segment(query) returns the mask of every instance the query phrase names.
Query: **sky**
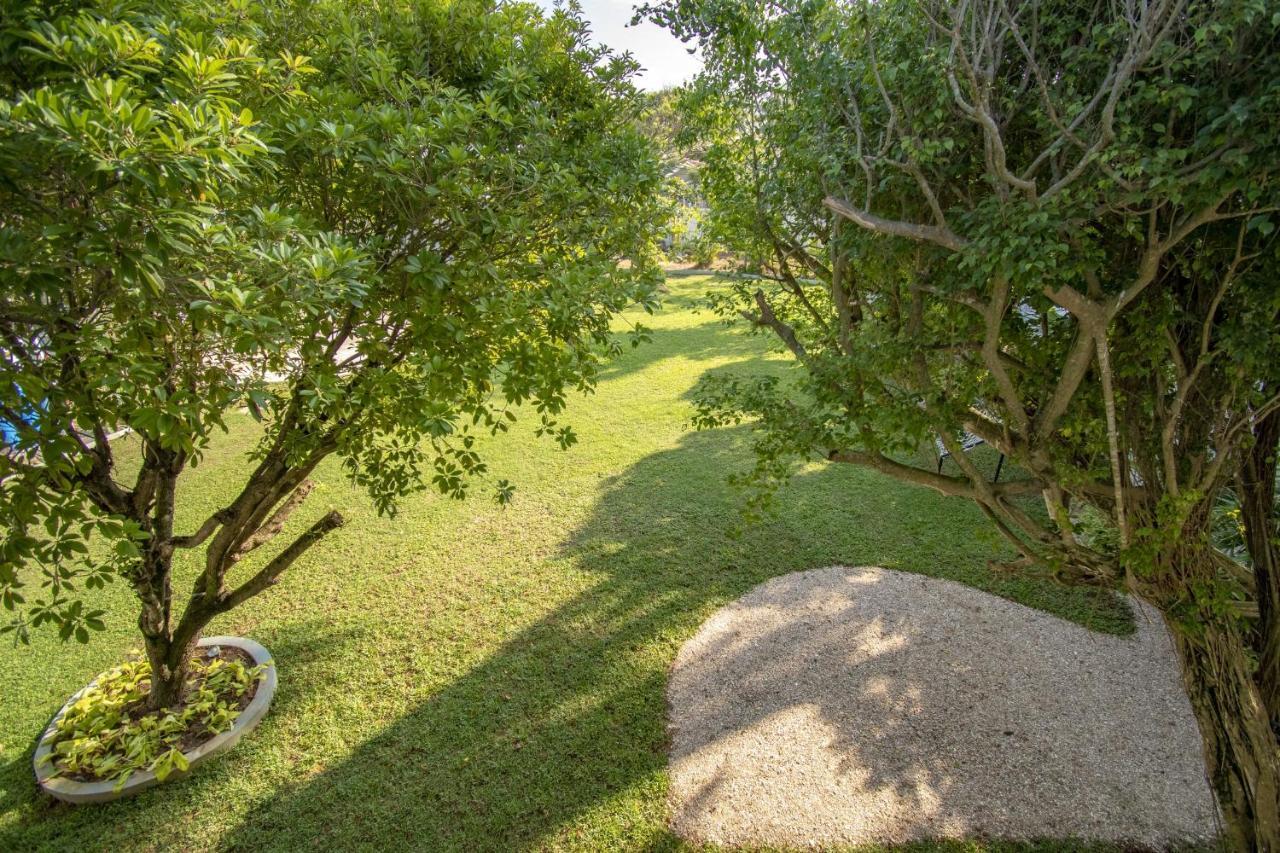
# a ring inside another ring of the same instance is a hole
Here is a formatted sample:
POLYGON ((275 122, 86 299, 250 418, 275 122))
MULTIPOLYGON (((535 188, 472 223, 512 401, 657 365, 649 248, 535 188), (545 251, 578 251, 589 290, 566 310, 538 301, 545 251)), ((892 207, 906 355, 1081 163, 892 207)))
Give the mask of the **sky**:
MULTIPOLYGON (((644 68, 635 81, 639 88, 652 91, 685 82, 701 68, 700 58, 687 52, 687 47, 665 30, 648 22, 629 27, 634 5, 633 0, 581 0, 584 15, 590 23, 594 39, 618 52, 629 51, 644 68)), ((553 0, 536 0, 545 10, 553 7, 553 0)))

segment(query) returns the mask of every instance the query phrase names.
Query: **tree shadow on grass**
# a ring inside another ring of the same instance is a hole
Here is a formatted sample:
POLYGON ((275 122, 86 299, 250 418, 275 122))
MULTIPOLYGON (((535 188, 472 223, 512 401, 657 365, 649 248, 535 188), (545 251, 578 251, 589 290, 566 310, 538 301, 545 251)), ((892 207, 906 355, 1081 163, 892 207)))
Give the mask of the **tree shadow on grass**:
MULTIPOLYGON (((592 575, 595 584, 523 630, 458 678, 338 758, 313 733, 288 731, 317 713, 294 707, 357 691, 333 678, 335 656, 368 655, 380 640, 377 621, 335 626, 323 618, 245 630, 274 652, 283 673, 273 712, 237 749, 183 781, 109 806, 45 812, 30 783, 29 749, 0 771, 0 785, 21 813, 0 836, 0 849, 173 848, 173 815, 217 817, 222 800, 238 796, 237 778, 257 767, 274 774, 291 771, 292 757, 275 768, 276 752, 298 752, 296 781, 276 788, 229 831, 190 829, 186 835, 228 850, 336 849, 507 850, 556 845, 590 849, 667 849, 679 844, 665 829, 665 688, 668 668, 681 644, 713 610, 771 576, 835 563, 874 564, 949 577, 1104 629, 1124 621, 1112 604, 1036 584, 994 578, 985 568, 986 558, 1005 553, 998 535, 973 507, 846 466, 831 466, 799 476, 781 497, 779 515, 732 538, 740 524, 739 497, 725 486, 725 475, 750 465, 747 428, 685 434, 676 448, 653 454, 605 482, 589 520, 567 536, 556 558, 592 575)), ((786 369, 787 362, 760 359, 761 343, 711 320, 696 327, 664 329, 652 345, 621 359, 604 377, 616 378, 668 359, 740 359, 732 368, 786 369)), ((359 699, 377 700, 366 685, 359 699)))
POLYGON ((602 382, 617 379, 654 366, 666 359, 673 358, 696 362, 731 359, 759 359, 766 344, 743 326, 727 326, 719 319, 708 313, 705 320, 697 325, 659 330, 648 343, 634 349, 624 341, 624 353, 609 361, 598 376, 602 382))
POLYGON ((36 787, 32 765, 32 757, 40 735, 38 734, 25 749, 13 754, 0 765, 0 813, 19 807, 23 801, 36 797, 36 787))
MULTIPOLYGON (((471 670, 361 745, 351 756, 261 802, 222 845, 229 849, 341 849, 512 850, 559 844, 587 849, 665 849, 678 843, 665 829, 665 686, 668 667, 680 645, 713 610, 770 576, 837 562, 886 565, 973 581, 1000 544, 976 509, 898 486, 870 472, 810 474, 794 484, 781 516, 731 539, 738 522, 737 497, 724 486, 725 473, 747 461, 745 429, 687 434, 676 449, 651 455, 606 483, 591 519, 564 542, 561 555, 597 576, 596 584, 524 630, 471 670), (939 512, 953 521, 939 526, 939 512)), ((1114 618, 1098 600, 1045 597, 1045 603, 1064 616, 1114 618)), ((980 585, 998 589, 1000 582, 987 578, 980 585)))
POLYGON ((692 293, 683 292, 684 279, 706 278, 711 287, 722 286, 729 281, 728 277, 702 270, 690 270, 667 274, 668 281, 678 283, 679 290, 668 289, 660 295, 660 302, 663 310, 688 309, 695 311, 704 311, 707 315, 712 315, 705 291, 692 293))

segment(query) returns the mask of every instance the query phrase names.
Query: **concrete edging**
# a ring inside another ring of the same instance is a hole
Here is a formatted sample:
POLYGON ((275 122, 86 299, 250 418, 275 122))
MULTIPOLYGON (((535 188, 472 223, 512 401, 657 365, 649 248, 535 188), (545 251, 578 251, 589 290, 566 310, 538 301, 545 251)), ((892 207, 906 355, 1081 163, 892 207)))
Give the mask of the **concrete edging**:
MULTIPOLYGON (((256 665, 266 665, 253 698, 232 724, 232 728, 212 738, 189 752, 184 753, 189 765, 187 771, 173 770, 164 781, 173 781, 187 776, 200 764, 228 750, 257 725, 268 709, 277 687, 276 668, 268 651, 254 640, 230 636, 215 636, 201 639, 196 647, 227 646, 240 649, 250 655, 256 665)), ((72 804, 103 803, 130 796, 157 785, 160 781, 153 772, 144 770, 133 773, 123 787, 116 791, 116 782, 82 782, 52 775, 52 763, 42 763, 45 756, 51 752, 50 740, 57 724, 70 706, 97 683, 96 679, 69 698, 45 729, 33 757, 33 767, 39 787, 55 798, 72 804)))

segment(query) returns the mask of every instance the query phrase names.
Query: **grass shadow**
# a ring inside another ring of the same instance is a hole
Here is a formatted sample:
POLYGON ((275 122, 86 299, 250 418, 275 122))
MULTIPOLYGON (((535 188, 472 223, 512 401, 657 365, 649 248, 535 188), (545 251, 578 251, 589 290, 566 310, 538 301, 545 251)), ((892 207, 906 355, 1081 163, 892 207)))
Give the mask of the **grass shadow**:
POLYGON ((668 359, 679 359, 686 362, 720 361, 728 358, 751 359, 760 357, 761 341, 742 326, 727 326, 720 320, 708 314, 703 323, 678 328, 664 329, 649 342, 635 349, 626 347, 620 356, 611 360, 600 372, 601 382, 618 379, 639 371, 649 369, 668 359))
POLYGON ((939 524, 935 501, 906 496, 897 485, 873 473, 832 468, 800 478, 791 490, 783 514, 734 538, 738 497, 724 487, 724 473, 746 461, 746 428, 687 434, 673 450, 656 453, 602 484, 601 496, 589 521, 564 540, 559 556, 590 572, 595 581, 581 594, 518 633, 491 655, 322 772, 288 785, 258 805, 224 841, 226 849, 366 848, 370 849, 507 850, 552 846, 585 849, 665 849, 677 843, 663 828, 666 750, 664 689, 668 667, 680 645, 713 610, 775 574, 834 563, 876 564, 960 579, 1102 628, 1124 617, 1106 600, 1046 588, 1038 598, 973 568, 1002 546, 984 518, 955 505, 946 508, 952 524, 939 524), (631 823, 594 813, 632 814, 631 823))
MULTIPOLYGON (((478 506, 415 499, 396 520, 376 520, 359 504, 314 567, 298 566, 286 595, 266 597, 227 631, 255 637, 274 653, 282 671, 277 703, 260 728, 231 753, 180 784, 107 806, 42 817, 22 787, 0 833, 0 849, 178 849, 665 850, 681 846, 666 829, 665 684, 675 652, 711 612, 770 576, 834 563, 874 564, 949 577, 1103 629, 1120 630, 1126 618, 1109 601, 1040 584, 992 577, 984 561, 1007 552, 997 533, 975 508, 847 465, 803 471, 782 496, 777 516, 736 536, 740 497, 726 487, 725 475, 751 464, 747 428, 678 434, 687 407, 679 399, 698 373, 729 359, 733 370, 785 370, 789 362, 762 355, 762 341, 707 317, 665 316, 652 344, 627 353, 605 371, 599 394, 582 410, 585 458, 547 457, 527 443, 496 453, 531 488, 504 517, 478 506)), ((690 273, 674 286, 676 299, 695 301, 701 273, 690 273)), ((337 501, 348 492, 336 469, 318 475, 337 501)), ((0 789, 23 783, 21 758, 0 774, 0 789)), ((225 472, 243 463, 239 455, 204 467, 225 472)), ((200 498, 217 506, 216 489, 200 498)))

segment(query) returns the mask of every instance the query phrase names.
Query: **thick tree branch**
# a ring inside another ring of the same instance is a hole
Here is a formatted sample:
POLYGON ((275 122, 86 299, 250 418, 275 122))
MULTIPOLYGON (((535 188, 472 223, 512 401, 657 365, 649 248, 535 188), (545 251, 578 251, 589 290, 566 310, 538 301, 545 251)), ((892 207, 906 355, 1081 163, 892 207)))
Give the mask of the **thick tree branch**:
POLYGON ((258 572, 240 586, 228 593, 217 602, 217 610, 221 612, 232 609, 244 601, 260 593, 275 583, 280 575, 311 547, 328 533, 344 523, 344 519, 338 511, 332 510, 316 522, 258 572))
POLYGON ((279 534, 287 520, 315 487, 314 481, 304 480, 276 510, 267 522, 246 538, 242 544, 232 552, 231 562, 236 562, 247 554, 269 541, 279 534))
POLYGON ((1068 408, 1086 375, 1091 364, 1096 347, 1092 334, 1084 328, 1080 328, 1064 361, 1062 370, 1049 401, 1037 416, 1034 432, 1035 439, 1038 443, 1046 440, 1068 408))
MULTIPOLYGON (((859 465, 874 469, 904 481, 933 489, 943 495, 976 499, 977 492, 967 478, 952 477, 899 462, 877 452, 853 450, 833 450, 828 453, 828 461, 859 465)), ((1037 483, 1025 480, 990 484, 993 495, 1000 497, 1038 494, 1042 487, 1037 483)))
POLYGON ((947 228, 884 219, 854 207, 846 201, 829 196, 824 199, 824 205, 835 213, 848 219, 863 228, 877 233, 931 243, 953 251, 959 251, 967 245, 967 241, 947 228))

